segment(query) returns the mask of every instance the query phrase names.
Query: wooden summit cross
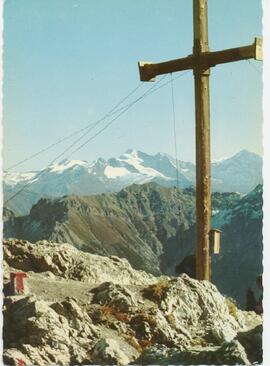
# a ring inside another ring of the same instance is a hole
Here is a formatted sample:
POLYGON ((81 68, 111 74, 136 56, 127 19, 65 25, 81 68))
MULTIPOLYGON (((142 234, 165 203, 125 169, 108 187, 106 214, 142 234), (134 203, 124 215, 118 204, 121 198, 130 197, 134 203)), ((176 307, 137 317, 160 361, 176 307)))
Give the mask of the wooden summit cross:
POLYGON ((193 19, 194 37, 193 54, 183 58, 155 64, 150 62, 139 62, 140 77, 141 81, 154 81, 155 76, 163 74, 186 70, 193 69, 195 85, 196 133, 196 277, 200 280, 211 280, 211 275, 209 245, 209 238, 211 214, 211 193, 210 152, 210 114, 209 91, 209 82, 210 68, 219 64, 243 60, 253 58, 257 60, 262 60, 262 43, 261 39, 255 38, 255 42, 251 45, 214 52, 209 52, 208 37, 208 25, 207 0, 193 0, 193 19))

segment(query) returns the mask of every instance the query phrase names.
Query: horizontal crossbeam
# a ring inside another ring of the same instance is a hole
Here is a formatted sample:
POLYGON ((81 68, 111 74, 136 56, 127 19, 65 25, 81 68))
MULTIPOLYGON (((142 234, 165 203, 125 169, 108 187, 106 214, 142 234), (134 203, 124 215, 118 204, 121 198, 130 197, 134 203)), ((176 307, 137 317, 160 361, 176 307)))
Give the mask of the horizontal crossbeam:
POLYGON ((253 58, 257 60, 262 60, 262 40, 256 37, 253 44, 248 46, 233 48, 220 51, 210 52, 203 52, 197 56, 193 54, 186 57, 165 62, 159 63, 143 62, 139 62, 139 66, 140 76, 141 81, 154 81, 155 77, 159 75, 181 71, 191 69, 201 68, 207 69, 216 65, 231 62, 239 61, 253 58))

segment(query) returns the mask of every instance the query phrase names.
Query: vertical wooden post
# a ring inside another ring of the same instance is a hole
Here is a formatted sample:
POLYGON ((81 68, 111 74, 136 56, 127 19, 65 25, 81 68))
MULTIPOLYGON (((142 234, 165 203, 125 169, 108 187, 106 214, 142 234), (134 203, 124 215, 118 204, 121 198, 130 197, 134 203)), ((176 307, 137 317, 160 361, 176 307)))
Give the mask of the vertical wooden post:
MULTIPOLYGON (((210 71, 209 66, 200 64, 194 68, 195 91, 196 127, 196 278, 200 280, 210 280, 211 275, 210 270, 209 239, 211 212, 211 184, 210 161, 210 113, 209 90, 209 79, 210 71)), ((193 0, 193 7, 194 41, 193 54, 198 55, 203 52, 209 52, 208 39, 208 27, 207 0, 193 0)))

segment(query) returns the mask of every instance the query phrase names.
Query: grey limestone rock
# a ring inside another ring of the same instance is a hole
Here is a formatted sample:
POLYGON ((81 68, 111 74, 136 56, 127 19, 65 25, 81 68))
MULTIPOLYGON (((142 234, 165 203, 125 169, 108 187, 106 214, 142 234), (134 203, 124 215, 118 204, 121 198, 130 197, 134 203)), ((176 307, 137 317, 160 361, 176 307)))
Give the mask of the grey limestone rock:
POLYGON ((105 282, 91 291, 94 292, 94 296, 93 301, 104 305, 104 304, 112 306, 121 312, 128 312, 137 307, 137 303, 135 298, 131 292, 126 288, 119 284, 115 284, 111 282, 105 282))
POLYGON ((150 365, 156 364, 163 365, 203 365, 249 365, 250 363, 248 359, 244 348, 239 342, 234 340, 219 347, 197 348, 186 350, 180 350, 176 348, 172 348, 170 349, 164 346, 158 346, 145 350, 141 355, 133 364, 150 365))
POLYGON ((128 364, 130 360, 129 359, 126 355, 123 350, 120 349, 119 345, 114 339, 106 338, 98 341, 93 350, 93 352, 92 356, 93 360, 99 364, 114 365, 126 365, 128 364))
MULTIPOLYGON (((30 296, 6 296, 4 300, 3 318, 4 360, 6 364, 15 364, 20 357, 26 364, 45 366, 51 365, 106 364, 128 365, 132 362, 143 364, 181 364, 185 365, 194 364, 248 364, 258 362, 262 359, 261 336, 262 317, 252 312, 241 311, 220 293, 215 286, 207 281, 198 281, 183 275, 177 278, 169 277, 156 277, 145 272, 134 270, 127 261, 116 257, 110 258, 82 252, 67 244, 59 244, 45 241, 34 244, 16 239, 4 242, 5 272, 22 270, 27 272, 30 296), (45 264, 40 268, 40 263, 45 264)), ((4 285, 8 286, 9 276, 4 277, 4 285)))

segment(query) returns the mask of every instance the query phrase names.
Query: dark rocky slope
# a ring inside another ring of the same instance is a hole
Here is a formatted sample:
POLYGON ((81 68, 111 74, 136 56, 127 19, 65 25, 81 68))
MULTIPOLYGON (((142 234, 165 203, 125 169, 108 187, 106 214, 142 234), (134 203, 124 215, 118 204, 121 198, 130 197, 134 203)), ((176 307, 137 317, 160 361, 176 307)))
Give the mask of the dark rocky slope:
MULTIPOLYGON (((187 256, 194 253, 195 237, 194 233, 195 195, 192 188, 179 191, 174 188, 165 188, 151 183, 143 185, 134 185, 118 193, 84 197, 70 196, 57 199, 42 199, 34 206, 28 216, 15 218, 7 221, 4 230, 5 237, 12 236, 34 242, 41 239, 52 240, 59 243, 68 242, 81 250, 102 255, 115 255, 128 259, 134 268, 142 269, 155 274, 174 274, 175 267, 187 256)), ((222 229, 221 254, 213 257, 213 281, 222 292, 235 298, 242 307, 245 303, 245 293, 248 287, 255 287, 255 278, 262 270, 262 187, 258 186, 255 190, 245 196, 235 193, 214 193, 212 197, 213 209, 213 226, 222 229)))
MULTIPOLYGON (((251 288, 257 298, 261 295, 256 283, 256 277, 264 272, 262 267, 263 253, 262 222, 263 217, 262 206, 262 186, 258 185, 255 189, 248 194, 234 199, 228 196, 226 202, 215 194, 215 198, 212 199, 214 207, 217 203, 213 200, 218 199, 221 205, 216 211, 217 212, 212 218, 212 226, 222 230, 220 254, 216 255, 212 255, 212 280, 218 287, 221 292, 229 295, 237 300, 238 304, 244 307, 246 303, 246 293, 248 288, 251 288)), ((195 249, 194 244, 195 227, 193 224, 185 233, 178 232, 179 242, 180 244, 173 255, 169 259, 169 261, 174 261, 175 265, 179 264, 186 257, 194 253, 195 249)))
POLYGON ((58 199, 41 199, 32 209, 28 216, 16 218, 12 223, 5 225, 4 236, 7 237, 9 233, 14 233, 15 237, 29 240, 33 242, 43 239, 52 240, 56 242, 68 242, 82 250, 103 255, 116 255, 127 258, 136 269, 143 269, 156 274, 160 273, 160 258, 168 241, 176 235, 177 228, 181 227, 185 231, 194 221, 194 196, 193 191, 188 190, 181 192, 175 189, 167 189, 152 183, 143 186, 135 185, 115 194, 103 194, 96 196, 68 196, 58 199))

